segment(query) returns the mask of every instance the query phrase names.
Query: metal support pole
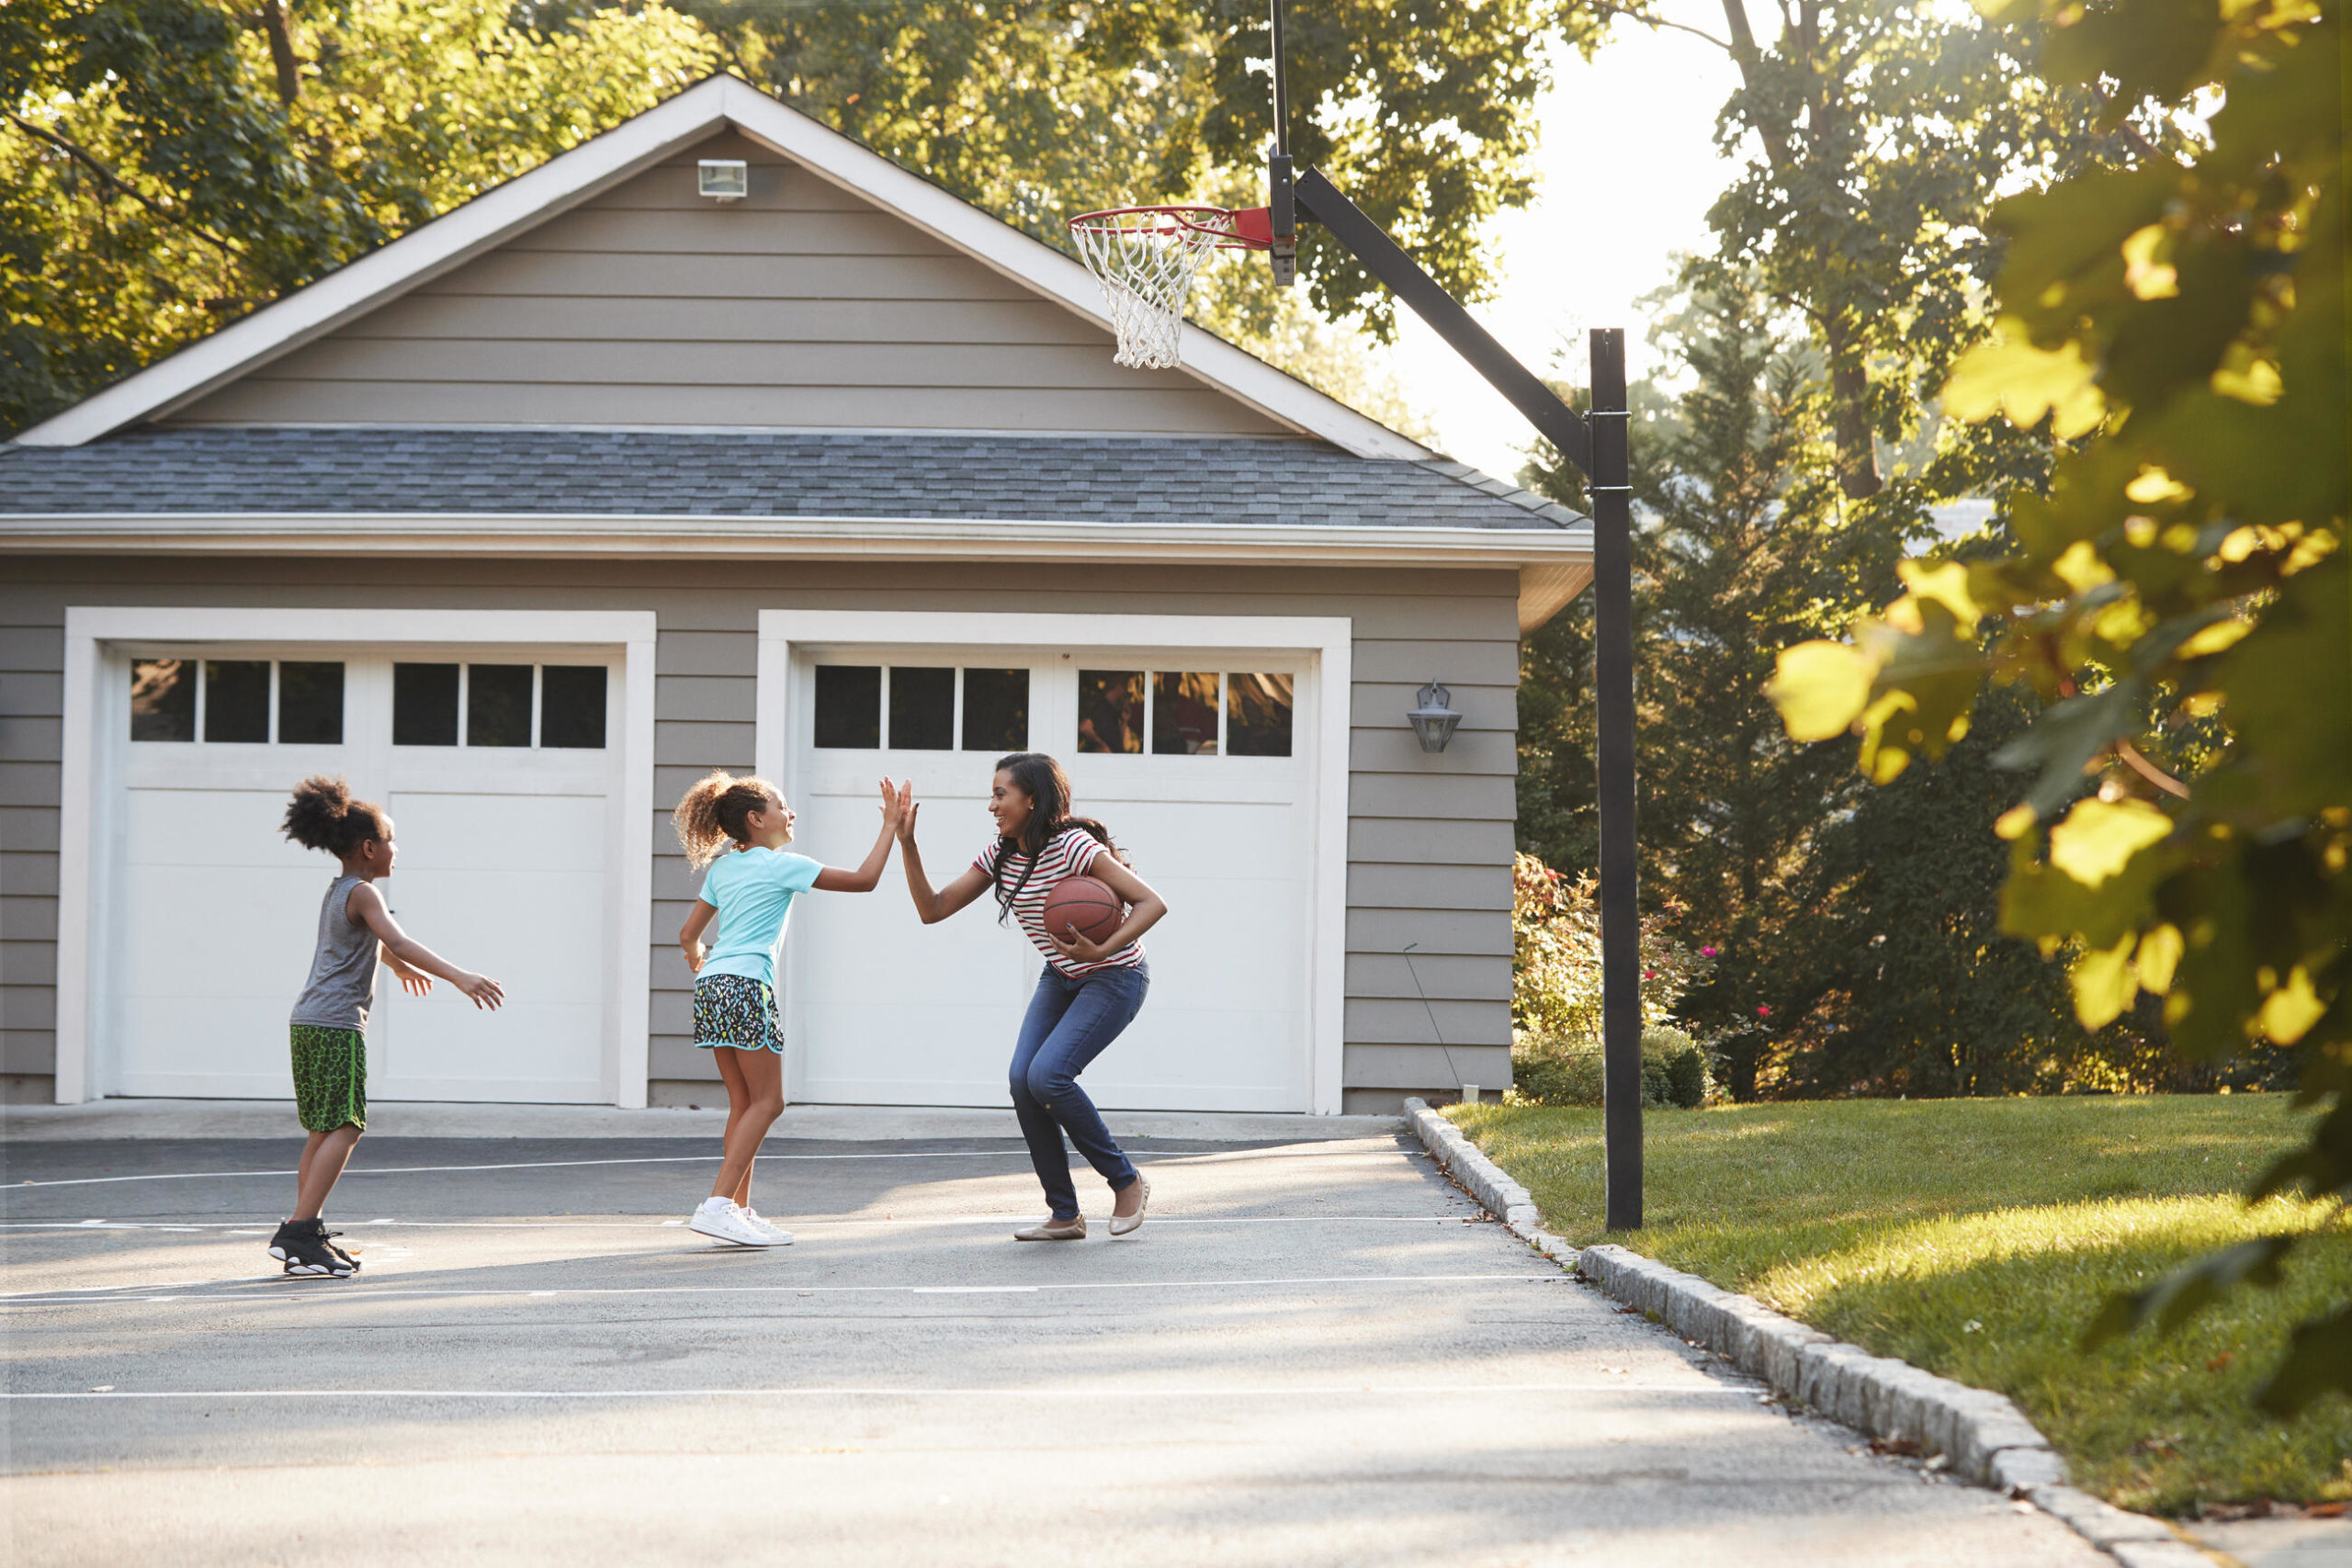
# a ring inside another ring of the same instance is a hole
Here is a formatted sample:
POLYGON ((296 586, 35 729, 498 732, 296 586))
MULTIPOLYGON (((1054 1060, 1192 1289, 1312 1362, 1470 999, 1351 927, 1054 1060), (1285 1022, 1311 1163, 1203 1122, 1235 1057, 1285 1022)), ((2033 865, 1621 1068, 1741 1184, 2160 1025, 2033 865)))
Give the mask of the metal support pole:
POLYGON ((1594 527, 1595 651, 1600 909, 1602 931, 1602 1043, 1606 1147, 1605 1222, 1611 1231, 1639 1229, 1643 1224, 1642 1162, 1641 960, 1638 919, 1631 516, 1624 343, 1623 329, 1597 329, 1590 332, 1590 490, 1594 527))

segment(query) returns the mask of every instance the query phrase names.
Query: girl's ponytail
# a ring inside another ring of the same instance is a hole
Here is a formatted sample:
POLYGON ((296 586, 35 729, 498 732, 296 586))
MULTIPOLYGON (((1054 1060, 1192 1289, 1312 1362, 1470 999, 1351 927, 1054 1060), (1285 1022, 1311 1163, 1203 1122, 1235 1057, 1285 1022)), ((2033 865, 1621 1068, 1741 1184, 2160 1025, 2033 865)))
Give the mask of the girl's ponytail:
POLYGON ((282 820, 284 836, 306 848, 324 851, 339 857, 347 856, 370 839, 387 840, 390 832, 380 806, 354 799, 345 777, 318 774, 304 779, 296 788, 282 820))
POLYGON ((687 790, 673 812, 673 821, 683 851, 692 869, 699 873, 716 860, 730 843, 745 843, 749 814, 765 807, 770 797, 782 798, 775 785, 757 776, 738 777, 716 769, 687 790))

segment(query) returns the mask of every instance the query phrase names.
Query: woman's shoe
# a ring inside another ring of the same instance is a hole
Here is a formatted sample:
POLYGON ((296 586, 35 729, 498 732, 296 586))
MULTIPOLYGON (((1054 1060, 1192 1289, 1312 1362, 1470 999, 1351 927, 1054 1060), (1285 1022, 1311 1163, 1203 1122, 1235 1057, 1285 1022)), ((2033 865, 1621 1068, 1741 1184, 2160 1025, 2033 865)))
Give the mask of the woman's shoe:
POLYGON ((1082 1239, 1086 1236, 1086 1221, 1081 1213, 1068 1220, 1049 1219, 1014 1232, 1014 1239, 1024 1241, 1068 1241, 1082 1239))
POLYGON ((755 1227, 729 1200, 713 1198, 707 1201, 694 1212, 687 1223, 690 1230, 738 1246, 761 1248, 777 1245, 766 1230, 755 1227))
POLYGON ((1148 1180, 1138 1175, 1136 1185, 1138 1194, 1136 1205, 1133 1213, 1124 1216, 1114 1213, 1109 1222, 1109 1234, 1114 1237, 1125 1235, 1139 1228, 1143 1222, 1150 1193, 1148 1180))
POLYGON ((744 1207, 739 1211, 752 1225, 767 1233, 772 1238, 775 1245, 785 1246, 792 1244, 794 1239, 792 1233, 766 1220, 753 1209, 744 1207))

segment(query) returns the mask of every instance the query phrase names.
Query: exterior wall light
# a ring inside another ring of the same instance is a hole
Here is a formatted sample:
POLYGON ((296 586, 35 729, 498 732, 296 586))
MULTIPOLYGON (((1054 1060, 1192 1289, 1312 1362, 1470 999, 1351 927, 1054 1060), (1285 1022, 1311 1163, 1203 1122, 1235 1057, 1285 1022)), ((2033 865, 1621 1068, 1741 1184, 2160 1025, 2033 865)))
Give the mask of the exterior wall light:
POLYGON ((698 191, 701 196, 725 203, 742 199, 748 196, 748 169, 745 160, 704 159, 697 162, 698 191))
POLYGON ((1423 752, 1442 752, 1446 749, 1463 716, 1450 706, 1450 693, 1444 685, 1433 681, 1418 691, 1418 705, 1407 715, 1423 752))

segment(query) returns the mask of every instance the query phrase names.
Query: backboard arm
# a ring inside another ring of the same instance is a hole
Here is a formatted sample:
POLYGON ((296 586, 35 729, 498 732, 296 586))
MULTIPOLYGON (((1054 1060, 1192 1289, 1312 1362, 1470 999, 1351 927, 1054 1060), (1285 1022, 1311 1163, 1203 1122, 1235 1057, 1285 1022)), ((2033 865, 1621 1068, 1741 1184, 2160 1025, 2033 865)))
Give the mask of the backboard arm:
POLYGON ((1588 422, 1505 350, 1454 299, 1317 170, 1310 168, 1295 175, 1295 197, 1299 209, 1323 225, 1384 284, 1447 342, 1581 472, 1590 479, 1594 470, 1592 433, 1588 422))

